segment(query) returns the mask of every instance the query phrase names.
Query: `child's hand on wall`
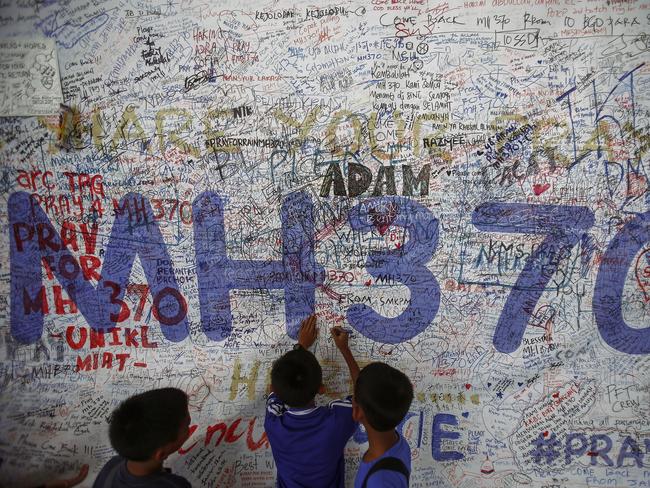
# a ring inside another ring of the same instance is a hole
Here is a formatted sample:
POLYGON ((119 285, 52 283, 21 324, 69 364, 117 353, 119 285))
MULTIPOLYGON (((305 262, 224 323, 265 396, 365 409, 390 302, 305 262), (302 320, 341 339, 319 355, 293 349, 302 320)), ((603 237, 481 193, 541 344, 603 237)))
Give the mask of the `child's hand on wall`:
POLYGON ((351 333, 339 326, 337 326, 330 329, 330 332, 335 343, 345 360, 348 366, 353 384, 355 383, 360 371, 360 369, 350 349, 348 343, 350 334, 351 333))
POLYGON ((307 349, 312 346, 316 339, 318 334, 318 331, 316 327, 316 315, 311 315, 302 322, 298 335, 298 342, 303 348, 307 349))
POLYGON ((331 334, 336 345, 338 349, 342 351, 349 348, 348 343, 349 333, 342 328, 337 326, 330 329, 331 334))

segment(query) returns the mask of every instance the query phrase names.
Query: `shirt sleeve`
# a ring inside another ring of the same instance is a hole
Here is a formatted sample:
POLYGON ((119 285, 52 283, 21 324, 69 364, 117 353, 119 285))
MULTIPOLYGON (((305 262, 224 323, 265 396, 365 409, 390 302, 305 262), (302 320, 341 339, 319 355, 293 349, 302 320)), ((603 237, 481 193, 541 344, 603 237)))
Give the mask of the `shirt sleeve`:
POLYGON ((285 411, 286 411, 286 407, 282 401, 276 396, 274 392, 271 392, 267 398, 266 407, 266 416, 282 416, 285 411))
POLYGON ((180 478, 181 482, 179 485, 180 488, 192 488, 192 486, 190 482, 186 479, 183 477, 179 477, 181 476, 177 477, 180 478))
POLYGON ((92 486, 94 488, 103 488, 106 483, 106 479, 109 473, 120 463, 122 459, 118 456, 115 456, 109 460, 100 471, 97 476, 92 486))

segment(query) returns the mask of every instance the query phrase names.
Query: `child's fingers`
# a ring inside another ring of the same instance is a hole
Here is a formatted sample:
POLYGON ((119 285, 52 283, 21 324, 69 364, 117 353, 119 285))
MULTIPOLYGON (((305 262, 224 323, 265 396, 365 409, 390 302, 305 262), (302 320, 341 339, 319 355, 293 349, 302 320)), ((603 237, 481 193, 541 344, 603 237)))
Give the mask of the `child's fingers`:
POLYGON ((80 469, 79 473, 75 477, 62 480, 58 480, 51 484, 50 485, 46 484, 45 486, 54 486, 58 487, 60 486, 68 488, 76 485, 84 481, 88 474, 89 470, 89 464, 84 464, 80 469))
POLYGON ((315 315, 311 315, 308 319, 307 327, 310 332, 314 333, 316 328, 316 319, 315 315))
POLYGON ((70 483, 72 483, 76 484, 81 482, 87 477, 89 469, 89 465, 88 464, 84 464, 81 468, 77 476, 69 480, 70 483))
POLYGON ((344 329, 339 326, 335 326, 330 329, 331 333, 334 338, 344 337, 348 334, 347 333, 344 329))
POLYGON ((306 319, 305 326, 306 328, 311 329, 315 328, 316 322, 316 316, 313 314, 306 319))
POLYGON ((80 480, 83 480, 88 474, 89 470, 89 466, 88 464, 84 464, 81 468, 79 473, 77 477, 82 479, 80 480))

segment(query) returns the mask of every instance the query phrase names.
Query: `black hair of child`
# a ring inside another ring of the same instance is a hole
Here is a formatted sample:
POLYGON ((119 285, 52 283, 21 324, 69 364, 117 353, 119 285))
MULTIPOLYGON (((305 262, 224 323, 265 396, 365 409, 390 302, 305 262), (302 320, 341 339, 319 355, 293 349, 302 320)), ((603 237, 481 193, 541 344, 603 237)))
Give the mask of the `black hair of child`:
POLYGON ((272 367, 271 378, 274 392, 281 401, 290 407, 297 408, 307 407, 317 394, 322 383, 322 370, 317 358, 309 351, 301 348, 288 352, 274 362, 272 367))
POLYGON ((110 417, 109 436, 111 444, 120 456, 130 461, 146 461, 152 458, 155 451, 178 438, 180 429, 188 413, 188 398, 186 393, 176 388, 164 388, 147 391, 131 397, 123 401, 113 412, 110 417))
POLYGON ((355 384, 354 397, 355 401, 362 409, 368 424, 377 431, 384 432, 394 429, 403 419, 408 412, 413 399, 413 387, 407 376, 400 371, 384 363, 376 362, 368 365, 361 370, 355 384))

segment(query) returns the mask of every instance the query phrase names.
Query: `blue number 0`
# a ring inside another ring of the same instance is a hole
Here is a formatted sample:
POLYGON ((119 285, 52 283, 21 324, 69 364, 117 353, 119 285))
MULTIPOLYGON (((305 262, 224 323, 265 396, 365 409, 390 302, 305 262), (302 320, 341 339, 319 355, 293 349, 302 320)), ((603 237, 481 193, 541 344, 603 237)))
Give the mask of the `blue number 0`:
POLYGON ((650 242, 650 210, 635 217, 622 228, 611 241, 605 254, 598 272, 593 301, 593 307, 597 324, 601 335, 607 344, 619 351, 630 354, 650 354, 650 328, 633 328, 628 326, 622 314, 622 300, 623 290, 628 271, 635 256, 645 243, 650 242))

